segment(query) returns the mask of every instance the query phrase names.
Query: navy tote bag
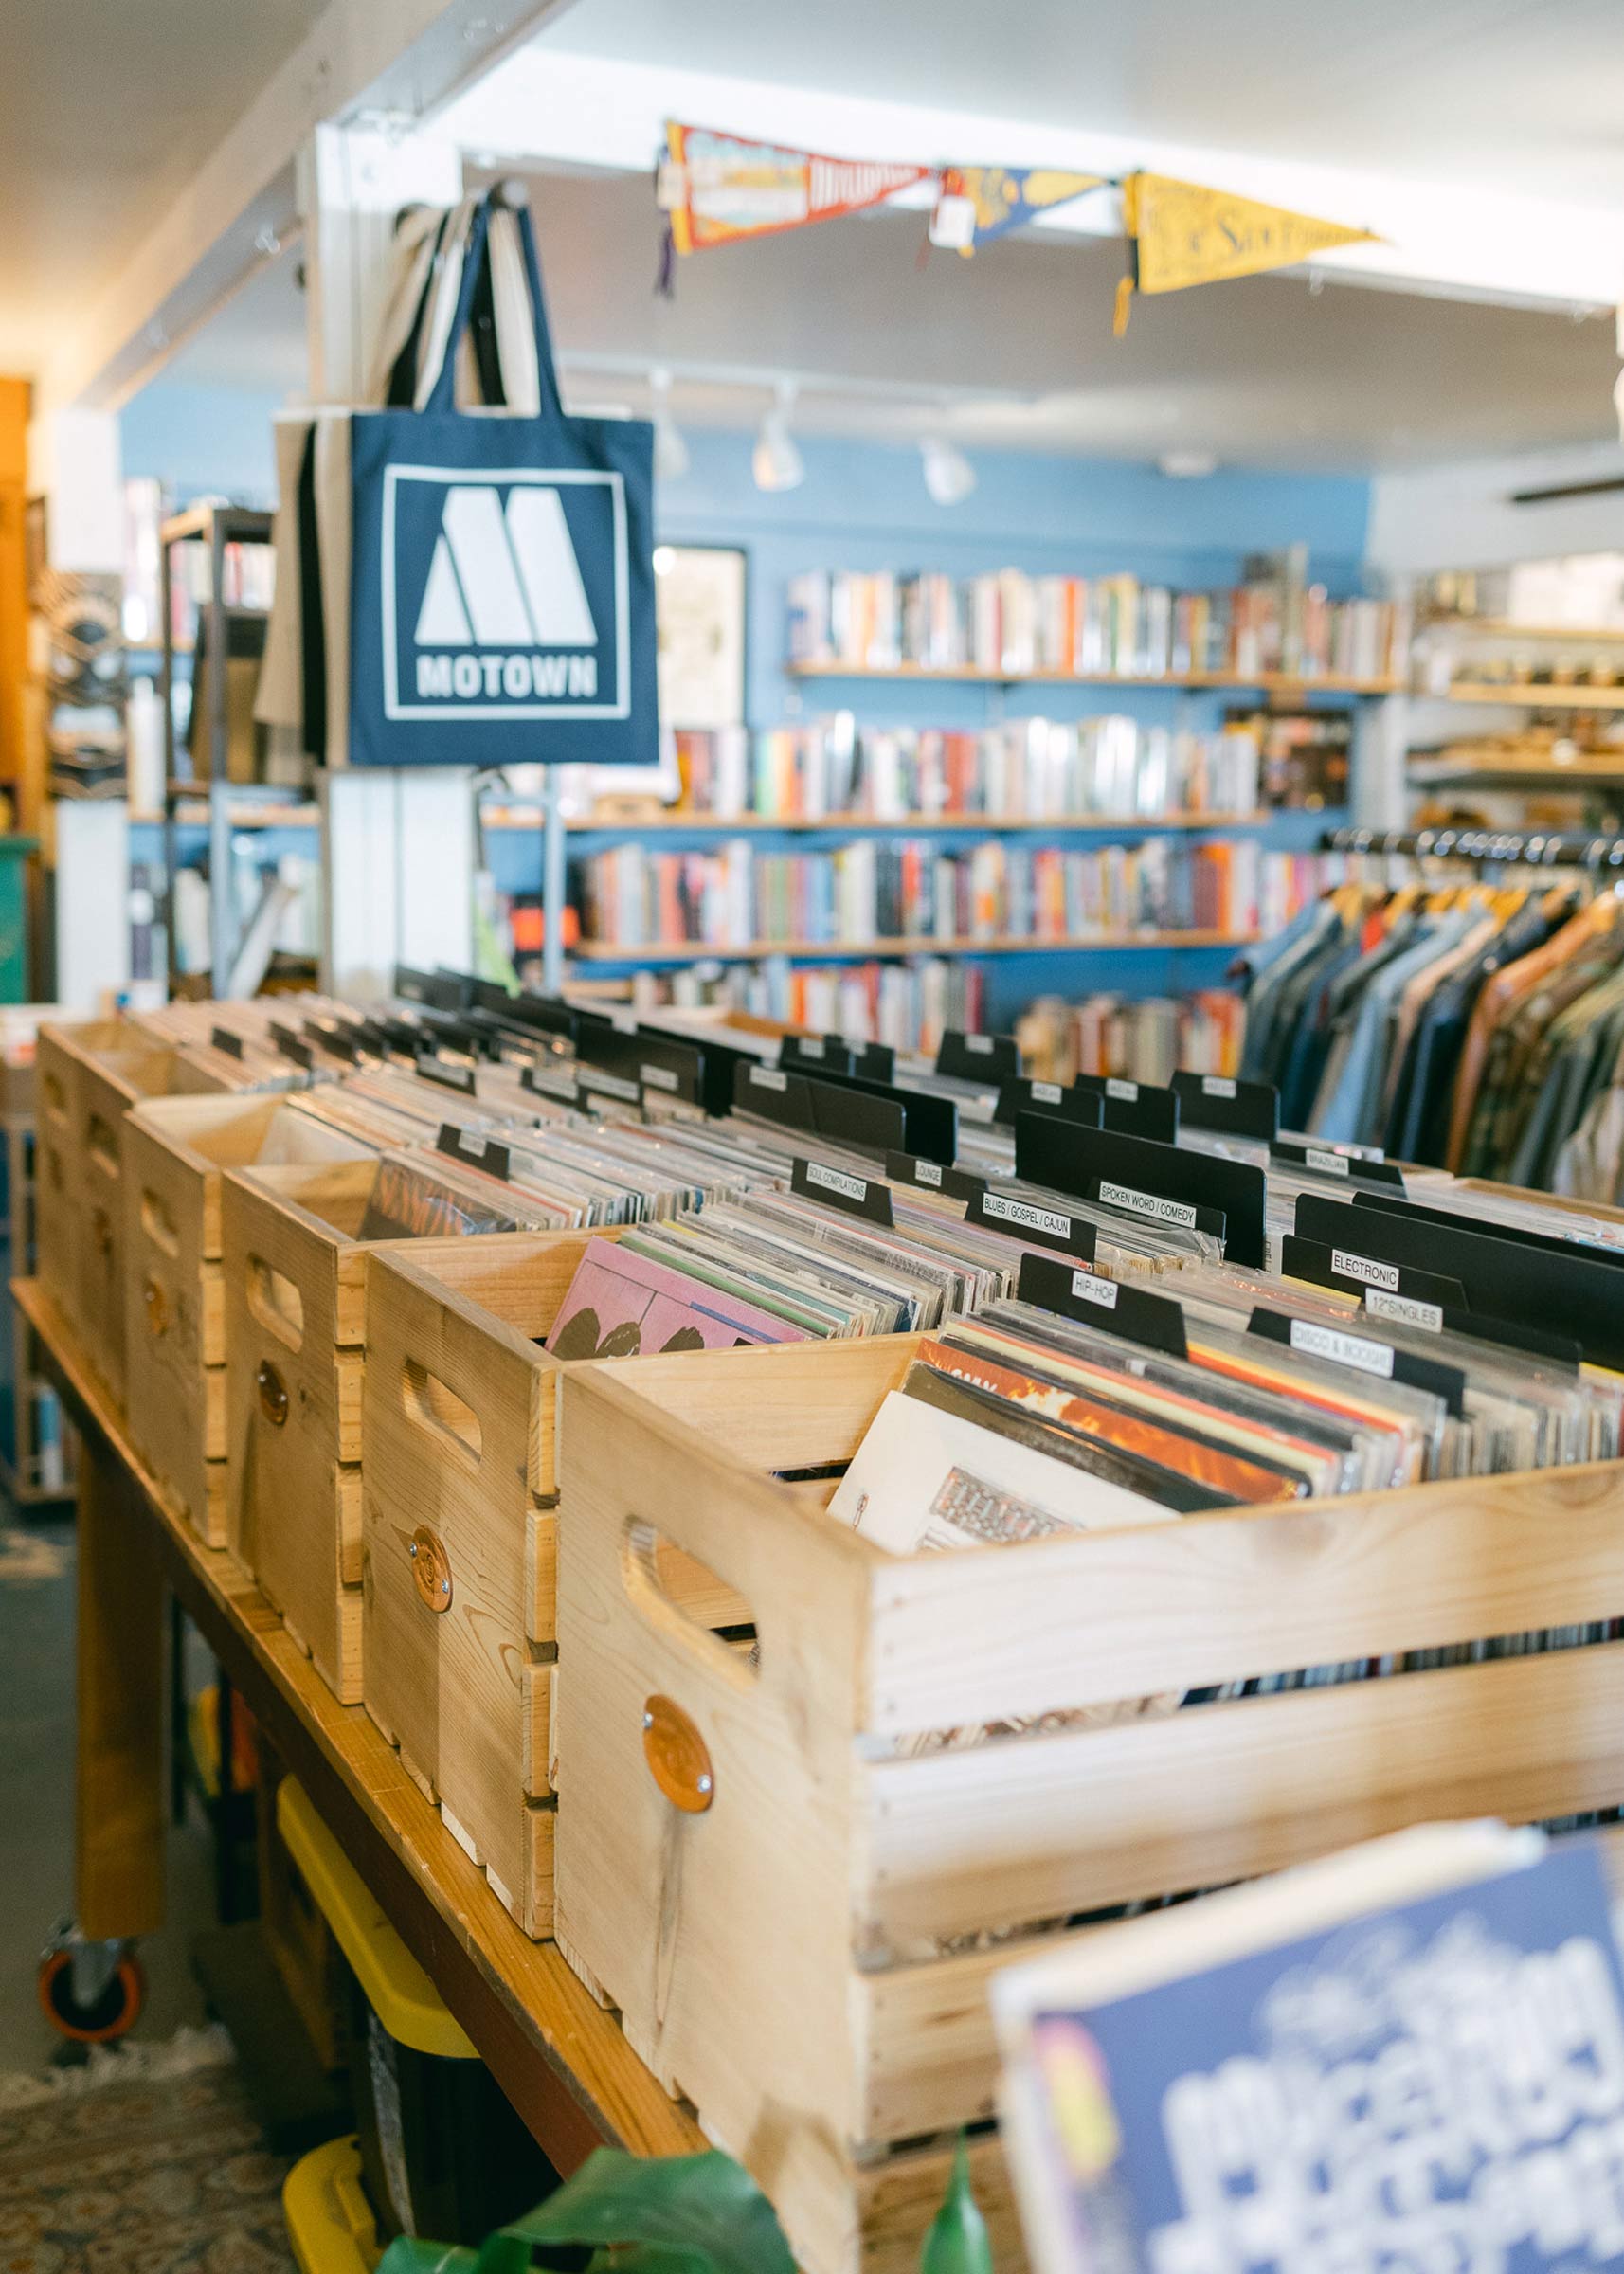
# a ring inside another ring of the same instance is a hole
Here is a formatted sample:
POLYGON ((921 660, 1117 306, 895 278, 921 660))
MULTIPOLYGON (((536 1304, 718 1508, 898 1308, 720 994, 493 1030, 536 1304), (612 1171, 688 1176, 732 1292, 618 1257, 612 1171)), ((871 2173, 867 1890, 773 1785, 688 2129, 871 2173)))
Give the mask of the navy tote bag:
POLYGON ((540 415, 459 411, 453 404, 458 348, 467 333, 484 263, 487 208, 475 215, 450 340, 425 408, 356 411, 351 419, 352 550, 348 763, 357 766, 464 765, 486 768, 528 763, 658 764, 659 752, 653 530, 653 429, 645 421, 567 418, 559 397, 530 214, 518 216, 536 334, 540 415))

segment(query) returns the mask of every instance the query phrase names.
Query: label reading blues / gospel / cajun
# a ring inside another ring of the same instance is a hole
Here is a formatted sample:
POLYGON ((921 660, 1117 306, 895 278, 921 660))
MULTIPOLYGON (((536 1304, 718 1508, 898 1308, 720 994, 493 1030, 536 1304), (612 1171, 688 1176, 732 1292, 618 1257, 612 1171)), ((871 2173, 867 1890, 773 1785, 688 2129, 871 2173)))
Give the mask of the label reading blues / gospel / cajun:
POLYGON ((1438 1305, 1372 1286, 1366 1289, 1363 1298, 1364 1308, 1372 1315, 1410 1325, 1433 1333, 1441 1333, 1443 1326, 1443 1309, 1438 1305))
POLYGON ((1391 1378, 1394 1371, 1394 1353, 1391 1346, 1306 1320, 1294 1319, 1290 1322, 1290 1346, 1305 1354, 1316 1356, 1376 1376, 1391 1378))
POLYGON ((838 1192, 859 1203, 866 1199, 868 1191, 867 1182, 853 1175, 815 1163, 807 1164, 805 1174, 807 1182, 827 1190, 838 1192))
POLYGON ((1398 1289, 1400 1276, 1398 1267, 1333 1248, 1332 1254, 1332 1270, 1338 1275, 1351 1278, 1372 1288, 1393 1291, 1398 1289))
POLYGON ((1347 1156, 1308 1146, 1304 1152, 1305 1165, 1324 1173, 1347 1179, 1352 1172, 1347 1156))
POLYGON ((1068 1216, 1013 1199, 1008 1196, 988 1192, 982 1197, 981 1206, 984 1215, 1063 1238, 1069 1237, 1073 1229, 1073 1219, 1068 1216))
POLYGON ((1195 1228, 1199 1212, 1195 1206, 1140 1191, 1134 1188, 1102 1179, 1099 1184, 1098 1198, 1103 1204, 1120 1207, 1131 1213, 1185 1228, 1195 1228))
POLYGON ((755 1086, 782 1092, 787 1090, 787 1075, 783 1072, 764 1067, 754 1066, 749 1069, 749 1082, 755 1086))
POLYGON ((1106 1308, 1116 1308, 1118 1297, 1117 1282, 1089 1272, 1077 1271, 1073 1272, 1072 1289, 1074 1297, 1106 1308))

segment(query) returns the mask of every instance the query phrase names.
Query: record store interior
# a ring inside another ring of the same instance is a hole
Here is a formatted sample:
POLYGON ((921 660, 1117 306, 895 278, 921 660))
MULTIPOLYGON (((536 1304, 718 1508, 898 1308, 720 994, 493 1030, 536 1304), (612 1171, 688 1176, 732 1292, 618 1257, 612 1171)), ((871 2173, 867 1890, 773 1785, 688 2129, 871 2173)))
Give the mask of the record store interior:
POLYGON ((1624 2266, 1624 16, 1613 0, 13 0, 0 121, 0 2274, 1590 2274, 1624 2266))

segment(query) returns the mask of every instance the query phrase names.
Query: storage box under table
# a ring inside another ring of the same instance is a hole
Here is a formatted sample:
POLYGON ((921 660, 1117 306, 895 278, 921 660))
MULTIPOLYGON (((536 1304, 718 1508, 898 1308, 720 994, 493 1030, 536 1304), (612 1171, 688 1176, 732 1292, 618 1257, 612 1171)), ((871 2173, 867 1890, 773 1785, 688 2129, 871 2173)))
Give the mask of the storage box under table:
MULTIPOLYGON (((767 2189, 807 2274, 911 2270, 944 2179, 952 2130, 991 2117, 996 2069, 986 1980, 1040 1931, 1138 1898, 1213 1887, 1420 1820, 1488 1814, 1537 1820, 1624 1803, 1624 1641, 1171 1709, 1051 1720, 1254 1676, 1615 1618, 1624 1612, 1624 1463, 1471 1480, 1009 1545, 893 1559, 823 1512, 828 1485, 777 1483, 762 1472, 844 1462, 909 1360, 899 1342, 718 1352, 570 1368, 561 1383, 564 1524, 559 1533, 557 1747, 562 1767, 556 1868, 558 1940, 621 2010, 633 2047, 767 2189), (658 1543, 695 1557, 749 1606, 760 1655, 742 1656, 684 1614, 660 1582, 658 1543)), ((1011 2235, 1008 2192, 991 2135, 978 2141, 979 2191, 997 2230, 1011 2235)))
MULTIPOLYGON (((363 1701, 518 1924, 532 1936, 551 1933, 555 1782, 551 1716, 559 1669, 555 1645, 555 1564, 559 1523, 557 1383, 564 1365, 542 1347, 589 1241, 619 1236, 602 1230, 427 1240, 376 1250, 369 1265, 363 1419, 363 1701)), ((703 1575, 670 1573, 667 1581, 708 1624, 725 1624, 739 1607, 703 1575)))
POLYGON ((368 1145, 300 1111, 282 1096, 227 1094, 146 1099, 131 1110, 123 1125, 126 1382, 130 1435, 166 1498, 210 1546, 226 1543, 226 1309, 220 1193, 224 1168, 250 1164, 299 1164, 375 1159, 368 1145))

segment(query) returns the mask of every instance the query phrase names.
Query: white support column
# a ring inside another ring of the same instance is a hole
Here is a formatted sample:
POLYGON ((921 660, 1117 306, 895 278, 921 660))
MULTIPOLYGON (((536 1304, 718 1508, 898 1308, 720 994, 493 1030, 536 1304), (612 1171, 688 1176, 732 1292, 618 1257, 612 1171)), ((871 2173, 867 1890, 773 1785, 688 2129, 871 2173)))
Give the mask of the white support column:
MULTIPOLYGON (((332 991, 364 999, 388 990, 395 963, 468 969, 475 959, 473 892, 475 840, 472 778, 466 768, 336 770, 322 787, 323 984, 332 991)), ((427 136, 373 127, 322 126, 307 144, 298 171, 305 234, 311 400, 338 405, 359 401, 387 278, 394 215, 408 203, 450 205, 461 194, 460 159, 455 147, 427 136)))

